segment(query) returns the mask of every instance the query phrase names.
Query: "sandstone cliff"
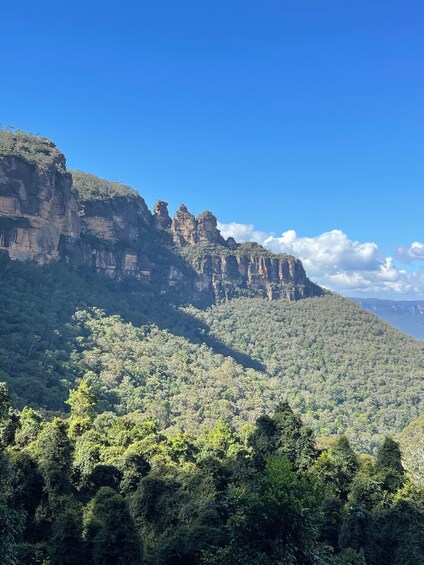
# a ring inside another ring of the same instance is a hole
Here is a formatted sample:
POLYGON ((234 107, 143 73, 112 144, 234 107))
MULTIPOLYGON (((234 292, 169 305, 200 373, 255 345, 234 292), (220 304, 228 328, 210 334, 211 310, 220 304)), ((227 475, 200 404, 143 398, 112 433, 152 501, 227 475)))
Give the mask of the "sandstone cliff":
POLYGON ((155 292, 172 295, 175 300, 203 305, 240 296, 259 296, 274 299, 294 300, 321 294, 322 290, 307 279, 301 261, 287 255, 275 255, 256 244, 237 244, 232 237, 226 241, 219 232, 215 216, 209 210, 196 217, 182 204, 171 221, 165 201, 157 201, 151 214, 142 197, 133 189, 120 183, 107 181, 81 171, 67 172, 65 158, 50 141, 17 133, 0 132, 0 248, 8 253, 12 259, 24 260, 29 259, 41 264, 61 259, 78 268, 87 268, 119 280, 129 277, 142 281, 155 292))
POLYGON ((150 276, 152 267, 143 250, 143 242, 147 239, 152 226, 152 216, 143 198, 134 190, 118 182, 111 182, 80 171, 73 171, 72 175, 75 188, 80 198, 81 224, 80 238, 76 241, 67 242, 63 247, 62 255, 73 264, 88 266, 111 277, 120 279, 131 276, 141 280, 150 276))
POLYGON ((42 264, 59 258, 59 240, 61 236, 70 237, 78 237, 81 230, 78 195, 72 188, 72 177, 66 170, 64 156, 56 149, 53 143, 39 138, 29 139, 29 144, 22 149, 19 137, 9 134, 5 140, 0 138, 0 248, 6 249, 12 259, 33 259, 42 264))

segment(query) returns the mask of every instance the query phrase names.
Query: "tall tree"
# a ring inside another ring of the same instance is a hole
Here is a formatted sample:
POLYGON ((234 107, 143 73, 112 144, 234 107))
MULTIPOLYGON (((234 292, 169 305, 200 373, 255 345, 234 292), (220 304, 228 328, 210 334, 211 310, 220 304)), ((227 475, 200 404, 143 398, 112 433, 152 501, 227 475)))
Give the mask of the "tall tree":
POLYGON ((103 487, 96 493, 87 510, 86 521, 86 538, 93 565, 141 565, 143 561, 142 556, 142 544, 126 503, 122 496, 109 487, 103 487))
POLYGON ((49 543, 49 555, 51 565, 80 565, 87 562, 87 558, 82 536, 82 517, 78 511, 71 507, 67 507, 56 519, 53 524, 52 533, 49 543))
POLYGON ((39 463, 39 467, 43 475, 50 501, 56 497, 69 494, 71 489, 70 478, 72 463, 72 448, 67 433, 67 427, 65 422, 59 418, 55 418, 52 422, 45 424, 37 439, 36 454, 39 463))
POLYGON ((383 444, 378 448, 375 467, 378 474, 382 477, 384 489, 390 492, 394 492, 401 487, 405 479, 405 471, 402 464, 402 460, 400 448, 398 443, 390 437, 386 437, 383 444))
POLYGON ((71 414, 69 422, 69 434, 71 438, 76 438, 89 429, 96 415, 97 398, 93 391, 91 386, 85 381, 82 381, 78 387, 69 391, 69 397, 66 402, 71 408, 71 414))

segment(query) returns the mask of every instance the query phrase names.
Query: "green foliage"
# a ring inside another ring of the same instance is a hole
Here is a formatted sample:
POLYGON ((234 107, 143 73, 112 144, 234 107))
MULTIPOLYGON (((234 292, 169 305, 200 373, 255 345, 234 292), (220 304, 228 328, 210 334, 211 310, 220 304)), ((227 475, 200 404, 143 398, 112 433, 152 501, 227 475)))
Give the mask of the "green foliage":
POLYGON ((325 436, 346 433, 354 445, 371 452, 386 434, 402 430, 409 421, 423 412, 424 384, 424 347, 422 343, 403 335, 347 299, 330 294, 320 297, 293 302, 277 301, 270 302, 255 298, 240 298, 216 305, 203 312, 195 311, 192 307, 188 311, 199 317, 208 327, 209 335, 233 350, 263 364, 267 372, 276 380, 273 385, 316 433, 325 436))
POLYGON ((24 537, 31 542, 37 539, 37 529, 35 517, 37 509, 42 502, 44 482, 40 471, 37 464, 31 456, 24 451, 13 451, 11 454, 11 476, 8 491, 9 499, 11 507, 19 511, 25 517, 24 530, 24 537))
POLYGON ((19 565, 16 556, 16 542, 19 537, 21 530, 21 516, 14 510, 2 501, 0 501, 0 562, 9 565, 19 565))
POLYGON ((0 157, 6 156, 17 157, 21 158, 30 163, 42 168, 52 164, 61 172, 65 173, 65 158, 51 141, 38 135, 10 128, 0 130, 0 157))
POLYGON ((20 412, 19 423, 15 436, 15 443, 21 447, 25 447, 35 440, 41 430, 42 416, 40 412, 28 407, 24 407, 22 411, 20 412))
POLYGON ((98 400, 98 412, 108 410, 120 413, 142 413, 154 419, 170 433, 212 428, 219 420, 226 420, 238 430, 247 422, 251 424, 262 414, 272 412, 281 399, 286 398, 318 435, 337 435, 347 430, 352 444, 371 451, 386 434, 401 430, 410 418, 419 414, 424 384, 424 351, 421 344, 400 334, 351 302, 333 295, 291 303, 281 301, 269 302, 259 299, 237 299, 202 311, 192 308, 175 308, 156 295, 154 301, 141 284, 134 281, 118 283, 85 273, 78 273, 61 264, 40 268, 34 265, 11 261, 0 255, 0 312, 0 377, 8 384, 13 400, 20 409, 27 403, 34 409, 63 410, 68 390, 80 382, 87 383, 98 400))
POLYGON ((119 197, 129 199, 137 199, 141 200, 141 196, 137 191, 130 187, 117 181, 111 181, 103 179, 91 174, 76 170, 77 171, 71 171, 74 187, 78 192, 82 201, 104 201, 113 198, 119 197))
POLYGON ((418 563, 424 549, 424 493, 403 475, 398 487, 386 479, 401 471, 398 445, 387 438, 379 450, 376 459, 357 456, 344 435, 330 442, 325 449, 318 449, 311 431, 285 402, 278 405, 272 417, 264 415, 252 426, 237 431, 227 420, 221 420, 211 429, 198 430, 198 434, 182 432, 163 434, 155 423, 136 414, 119 416, 110 412, 95 415, 91 387, 87 383, 70 393, 71 416, 47 421, 35 412, 24 408, 19 432, 0 459, 0 555, 5 563, 39 564, 136 565, 256 564, 319 565, 342 564, 393 565, 418 563), (74 419, 88 416, 88 420, 80 434, 75 434, 69 423, 74 419), (27 430, 32 420, 37 424, 32 435, 27 430))
POLYGON ((44 479, 47 492, 52 502, 56 500, 59 496, 68 495, 71 489, 70 476, 72 461, 72 449, 70 441, 67 434, 67 427, 64 421, 57 418, 51 422, 45 423, 34 445, 34 454, 38 461, 39 467, 44 479))
POLYGON ((390 508, 380 516, 377 522, 376 529, 380 531, 380 537, 384 539, 384 543, 381 548, 381 555, 378 561, 383 565, 394 563, 397 565, 414 565, 422 561, 424 553, 424 514, 408 501, 404 500, 399 500, 390 508))
POLYGON ((324 545, 319 543, 320 509, 323 497, 323 491, 321 483, 304 475, 299 476, 293 471, 289 462, 285 457, 269 457, 265 472, 253 490, 249 489, 236 491, 236 509, 229 521, 229 545, 221 550, 218 562, 210 555, 206 558, 207 563, 217 562, 238 564, 271 563, 286 563, 287 565, 299 563, 321 564, 328 563, 328 553, 324 545))
POLYGON ((60 514, 54 522, 53 526, 51 539, 49 541, 49 555, 51 565, 80 565, 86 561, 85 547, 82 537, 82 517, 80 513, 73 508, 67 508, 64 512, 60 514))
POLYGON ((16 429, 18 426, 18 419, 13 412, 11 399, 7 385, 0 381, 0 446, 4 447, 13 441, 16 429))
POLYGON ((77 353, 83 372, 90 372, 92 385, 101 399, 115 399, 111 407, 121 413, 140 412, 158 421, 161 427, 173 432, 178 429, 192 431, 202 427, 209 427, 221 419, 233 418, 233 424, 239 427, 247 420, 252 421, 259 416, 272 393, 269 389, 273 384, 267 376, 251 369, 246 369, 230 357, 217 354, 204 344, 192 343, 187 339, 157 327, 145 325, 138 327, 115 316, 107 317, 101 310, 77 313, 78 331, 82 336, 79 342, 81 353, 77 353))
POLYGON ((299 416, 293 412, 287 402, 283 402, 278 405, 272 418, 265 416, 258 419, 256 429, 249 441, 254 453, 253 459, 258 468, 263 468, 267 458, 271 455, 277 454, 286 457, 290 463, 300 470, 304 470, 308 468, 316 457, 316 453, 315 443, 312 432, 308 427, 304 426, 299 416))
POLYGON ((377 454, 375 468, 382 478, 384 488, 390 492, 394 492, 400 488, 404 481, 404 476, 405 472, 402 464, 399 444, 389 437, 386 437, 383 443, 378 449, 377 454))
POLYGON ((352 549, 353 548, 349 548, 342 551, 338 559, 337 563, 340 565, 367 565, 366 562, 363 550, 361 550, 358 552, 352 549))
POLYGON ((108 487, 112 489, 118 490, 122 477, 122 473, 117 468, 112 465, 96 465, 88 476, 84 477, 82 485, 84 490, 87 491, 93 495, 102 487, 108 487))
POLYGON ((0 450, 0 563, 11 565, 18 565, 16 557, 16 545, 23 527, 23 516, 18 510, 12 507, 10 496, 10 486, 12 475, 8 456, 1 447, 0 450))
POLYGON ((74 317, 76 310, 95 304, 109 311, 118 308, 122 315, 128 317, 131 309, 127 302, 117 294, 108 285, 108 281, 101 278, 82 277, 64 265, 58 264, 40 268, 33 264, 10 260, 5 254, 0 253, 0 282, 2 290, 0 294, 0 379, 6 382, 16 406, 22 409, 26 404, 34 408, 52 410, 63 410, 68 391, 74 383, 76 378, 83 376, 73 359, 74 352, 78 347, 78 334, 79 326, 74 317))
POLYGON ((88 506, 85 521, 87 543, 93 565, 139 565, 143 562, 142 557, 141 541, 123 498, 112 489, 105 487, 99 489, 95 496, 88 506))
POLYGON ((346 499, 348 493, 352 482, 359 469, 359 462, 357 456, 353 450, 346 436, 340 436, 331 446, 329 450, 329 454, 332 460, 333 468, 333 475, 332 479, 336 487, 341 498, 346 499))
POLYGON ((82 381, 77 389, 71 389, 69 392, 69 398, 66 402, 71 408, 71 415, 69 421, 69 434, 71 438, 76 438, 89 429, 95 417, 96 413, 97 399, 91 387, 86 381, 82 381))
POLYGON ((407 471, 413 478, 416 483, 422 486, 424 485, 424 414, 418 418, 412 421, 402 432, 398 437, 402 455, 402 463, 407 471))

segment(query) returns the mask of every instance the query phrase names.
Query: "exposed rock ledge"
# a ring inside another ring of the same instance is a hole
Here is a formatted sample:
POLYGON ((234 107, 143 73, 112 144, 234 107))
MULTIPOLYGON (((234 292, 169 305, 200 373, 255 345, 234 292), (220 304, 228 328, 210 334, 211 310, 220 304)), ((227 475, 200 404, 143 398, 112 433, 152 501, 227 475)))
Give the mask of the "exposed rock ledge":
POLYGON ((307 278, 300 261, 288 255, 275 255, 256 244, 237 244, 232 237, 225 241, 218 229, 216 217, 208 210, 196 217, 182 204, 171 221, 166 202, 157 201, 151 214, 142 197, 134 190, 119 183, 107 181, 82 172, 67 173, 65 158, 50 140, 5 132, 0 132, 0 249, 5 250, 12 259, 22 260, 31 259, 42 265, 60 259, 78 267, 85 267, 118 279, 131 276, 143 281, 162 294, 171 293, 181 301, 204 304, 243 295, 292 300, 322 294, 322 290, 307 278))

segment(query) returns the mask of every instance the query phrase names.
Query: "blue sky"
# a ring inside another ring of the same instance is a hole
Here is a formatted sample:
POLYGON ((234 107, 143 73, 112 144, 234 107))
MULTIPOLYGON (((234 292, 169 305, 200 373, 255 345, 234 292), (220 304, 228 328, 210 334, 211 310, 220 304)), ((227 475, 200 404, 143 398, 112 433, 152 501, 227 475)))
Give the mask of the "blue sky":
POLYGON ((410 245, 424 241, 421 225, 424 206, 424 71, 424 5, 419 1, 363 0, 220 1, 91 2, 22 2, 2 5, 0 122, 52 138, 67 156, 69 166, 126 182, 140 190, 150 207, 157 198, 167 199, 172 211, 183 201, 195 214, 210 208, 219 218, 225 232, 261 240, 274 249, 298 253, 317 281, 345 293, 411 298, 424 296, 423 248, 410 245))

